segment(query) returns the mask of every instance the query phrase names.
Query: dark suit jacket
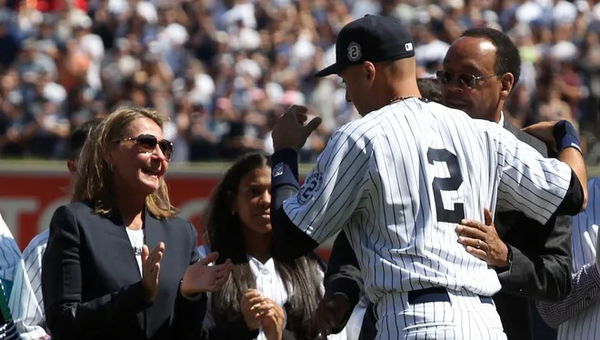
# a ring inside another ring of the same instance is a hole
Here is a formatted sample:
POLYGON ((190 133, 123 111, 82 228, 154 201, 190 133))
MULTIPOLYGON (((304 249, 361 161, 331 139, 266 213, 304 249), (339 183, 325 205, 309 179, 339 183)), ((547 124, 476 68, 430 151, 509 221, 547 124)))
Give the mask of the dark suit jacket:
POLYGON ((146 339, 179 339, 196 338, 200 332, 206 301, 204 294, 195 301, 184 299, 179 292, 179 285, 186 268, 198 259, 196 248, 196 231, 190 223, 178 218, 172 218, 164 220, 156 219, 146 212, 144 216, 144 232, 145 242, 151 250, 162 240, 165 244, 165 253, 161 262, 159 278, 159 292, 153 303, 144 301, 140 273, 128 236, 118 213, 98 216, 87 203, 75 202, 57 209, 51 221, 48 245, 43 258, 42 287, 47 320, 53 339, 62 340, 125 339, 129 340, 146 339))
MULTIPOLYGON (((498 212, 495 217, 495 223, 499 236, 510 248, 512 255, 512 263, 508 269, 500 270, 498 274, 502 287, 501 291, 493 297, 505 331, 509 339, 532 339, 532 333, 537 331, 540 327, 532 313, 537 313, 529 299, 557 300, 565 297, 570 292, 571 254, 570 216, 553 217, 543 226, 519 212, 498 212)), ((516 128, 505 120, 504 127, 516 136, 520 140, 530 145, 543 155, 548 157, 548 151, 546 145, 538 139, 516 128)), ((544 335, 544 339, 548 339, 548 335, 544 335)))

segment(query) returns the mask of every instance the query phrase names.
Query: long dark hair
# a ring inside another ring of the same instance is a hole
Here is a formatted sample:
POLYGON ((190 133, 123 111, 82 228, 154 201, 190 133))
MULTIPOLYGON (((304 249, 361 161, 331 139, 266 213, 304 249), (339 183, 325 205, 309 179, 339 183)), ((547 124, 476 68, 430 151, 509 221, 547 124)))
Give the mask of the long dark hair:
MULTIPOLYGON (((237 214, 232 214, 233 202, 238 193, 240 181, 246 174, 255 169, 270 165, 270 159, 261 153, 249 153, 240 157, 226 172, 212 194, 207 219, 208 242, 212 251, 220 251, 220 261, 229 258, 235 263, 229 279, 219 291, 213 294, 212 309, 216 323, 226 323, 239 317, 241 312, 240 301, 245 291, 250 288, 256 288, 256 281, 249 265, 242 230, 242 223, 237 214)), ((285 306, 288 328, 300 338, 306 338, 309 327, 309 321, 315 310, 322 296, 320 287, 322 276, 319 271, 319 264, 315 257, 311 254, 292 260, 285 260, 274 257, 275 267, 283 282, 288 295, 288 301, 285 306)))

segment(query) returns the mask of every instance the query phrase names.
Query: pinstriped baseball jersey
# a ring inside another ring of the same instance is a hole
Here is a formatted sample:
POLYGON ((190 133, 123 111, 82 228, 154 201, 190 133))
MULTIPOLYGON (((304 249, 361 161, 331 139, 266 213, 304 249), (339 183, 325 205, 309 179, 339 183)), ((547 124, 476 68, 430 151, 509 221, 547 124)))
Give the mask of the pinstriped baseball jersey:
MULTIPOLYGON (((570 310, 582 309, 576 305, 581 304, 584 309, 578 314, 574 315, 558 327, 557 339, 586 339, 590 340, 600 338, 600 312, 599 289, 600 284, 597 274, 591 282, 581 282, 582 290, 577 283, 573 283, 573 294, 568 297, 571 307, 566 310, 564 314, 574 314, 570 310)), ((592 271, 597 270, 594 265, 596 259, 598 227, 600 223, 600 213, 598 209, 600 205, 600 178, 596 177, 589 180, 588 189, 589 198, 588 207, 581 213, 573 217, 572 224, 573 269, 575 273, 580 273, 584 266, 588 266, 587 270, 592 271)), ((582 279, 582 281, 590 281, 582 279)))
POLYGON ((344 126, 334 133, 313 170, 298 193, 284 202, 284 209, 291 221, 317 242, 322 242, 343 228, 359 260, 365 280, 366 294, 375 303, 390 291, 401 292, 436 286, 490 296, 501 289, 496 273, 483 262, 470 255, 457 241, 455 226, 464 217, 483 221, 483 208, 501 207, 519 210, 544 224, 561 202, 570 184, 571 169, 565 164, 553 159, 545 159, 531 147, 518 141, 511 133, 494 123, 470 119, 464 112, 411 98, 384 107, 344 126))
MULTIPOLYGON (((25 268, 30 280, 32 289, 42 312, 44 311, 44 307, 41 284, 42 258, 47 245, 49 234, 49 229, 46 230, 35 236, 29 243, 23 252, 23 257, 25 268)), ((44 322, 43 317, 39 325, 42 326, 44 322)))
POLYGON ((43 317, 43 313, 38 304, 27 275, 20 251, 10 231, 0 216, 0 278, 5 283, 10 284, 10 290, 8 305, 18 332, 23 340, 30 340, 37 339, 47 334, 42 327, 36 326, 43 317))

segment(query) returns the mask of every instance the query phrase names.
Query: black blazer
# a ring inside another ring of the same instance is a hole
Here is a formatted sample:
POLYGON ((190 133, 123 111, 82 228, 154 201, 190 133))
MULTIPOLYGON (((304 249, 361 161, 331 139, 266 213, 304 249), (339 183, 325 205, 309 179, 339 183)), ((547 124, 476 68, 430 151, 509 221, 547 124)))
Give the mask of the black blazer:
POLYGON ((144 232, 145 242, 151 250, 162 240, 165 244, 165 250, 160 269, 158 295, 151 304, 144 301, 141 277, 131 244, 119 214, 100 215, 95 213, 88 203, 76 202, 57 208, 51 221, 48 245, 43 258, 42 286, 47 322, 53 339, 62 340, 125 339, 129 340, 146 339, 185 339, 199 336, 206 305, 205 293, 194 301, 183 298, 179 291, 179 284, 187 267, 198 260, 196 248, 196 231, 190 223, 178 218, 156 219, 146 212, 144 216, 144 232))
MULTIPOLYGON (((571 254, 571 243, 570 216, 560 216, 552 218, 543 226, 519 212, 496 212, 495 221, 496 228, 500 237, 507 245, 512 253, 512 263, 508 269, 499 271, 498 276, 503 289, 493 297, 505 331, 509 340, 520 339, 530 339, 534 338, 533 334, 543 328, 544 324, 539 323, 536 310, 531 299, 556 300, 563 298, 570 292, 571 254)), ((543 155, 548 157, 548 149, 543 142, 513 126, 505 118, 504 127, 520 140, 530 145, 543 155)), ((552 335, 545 334, 540 338, 547 339, 552 335)))

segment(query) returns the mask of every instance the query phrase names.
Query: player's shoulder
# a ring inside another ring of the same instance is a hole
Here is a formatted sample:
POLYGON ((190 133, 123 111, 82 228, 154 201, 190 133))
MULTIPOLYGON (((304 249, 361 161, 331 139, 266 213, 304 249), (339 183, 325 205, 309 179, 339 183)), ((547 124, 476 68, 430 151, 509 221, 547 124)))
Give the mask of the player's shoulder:
POLYGON ((373 122, 370 118, 366 119, 368 115, 346 123, 334 131, 334 132, 330 138, 329 143, 336 144, 342 143, 353 149, 361 149, 372 142, 369 142, 378 134, 379 128, 377 122, 373 122))
POLYGON ((418 106, 412 109, 422 112, 424 108, 420 106, 429 103, 412 98, 411 98, 405 101, 389 104, 370 112, 358 119, 348 122, 340 127, 336 132, 340 134, 362 136, 367 135, 371 136, 382 132, 383 128, 387 125, 390 117, 396 115, 406 112, 405 108, 400 108, 401 104, 409 101, 418 106))
POLYGON ((26 247, 23 252, 23 258, 28 257, 29 254, 36 251, 35 250, 36 248, 45 246, 47 244, 49 236, 49 229, 47 229, 33 237, 26 247))
POLYGON ((437 102, 427 101, 421 103, 418 107, 419 111, 414 113, 417 117, 427 124, 435 126, 445 125, 447 127, 451 127, 459 131, 470 131, 475 134, 484 133, 487 131, 498 131, 503 130, 498 124, 482 119, 475 119, 471 117, 465 112, 459 109, 449 107, 437 102))
POLYGON ((374 123, 372 117, 370 117, 370 113, 358 119, 352 120, 344 124, 337 129, 335 133, 346 135, 362 135, 363 133, 371 130, 374 123))

